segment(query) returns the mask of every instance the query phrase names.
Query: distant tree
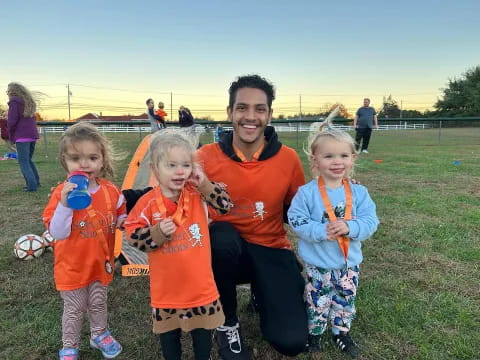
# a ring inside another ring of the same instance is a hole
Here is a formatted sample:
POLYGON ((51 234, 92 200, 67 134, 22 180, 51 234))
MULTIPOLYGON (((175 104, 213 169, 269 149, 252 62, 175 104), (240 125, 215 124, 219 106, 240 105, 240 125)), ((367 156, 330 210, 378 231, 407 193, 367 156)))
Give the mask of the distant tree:
POLYGON ((340 108, 339 113, 337 116, 337 118, 342 119, 352 119, 353 117, 348 111, 344 105, 340 103, 336 103, 334 104, 330 104, 327 109, 328 109, 326 112, 322 113, 322 116, 324 117, 328 116, 338 105, 340 108))
POLYGON ((473 68, 468 70, 459 78, 449 79, 446 89, 443 89, 443 98, 438 100, 434 106, 437 110, 437 115, 444 116, 480 116, 480 65, 473 68))
POLYGON ((420 118, 425 117, 425 114, 417 110, 402 110, 401 113, 402 117, 405 118, 420 118))
POLYGON ((392 98, 392 94, 387 97, 383 96, 383 103, 382 108, 378 114, 379 119, 380 118, 398 118, 400 117, 400 113, 401 111, 398 105, 397 101, 392 98))

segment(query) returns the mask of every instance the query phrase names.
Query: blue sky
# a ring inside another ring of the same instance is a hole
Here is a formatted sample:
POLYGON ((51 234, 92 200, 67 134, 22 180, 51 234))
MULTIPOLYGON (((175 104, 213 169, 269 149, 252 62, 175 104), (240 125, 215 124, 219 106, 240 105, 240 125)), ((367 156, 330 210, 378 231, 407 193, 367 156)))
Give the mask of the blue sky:
MULTIPOLYGON (((363 97, 371 97, 373 106, 380 107, 383 96, 392 95, 404 108, 424 110, 431 107, 450 78, 458 77, 466 70, 479 64, 480 56, 480 0, 439 1, 427 0, 386 2, 346 0, 342 2, 265 0, 232 2, 224 1, 91 1, 28 1, 2 3, 2 54, 0 58, 0 86, 6 87, 9 81, 20 81, 30 88, 45 93, 41 114, 50 119, 68 117, 66 83, 71 84, 71 100, 72 118, 90 111, 106 114, 141 113, 147 97, 166 102, 167 108, 188 105, 196 115, 209 115, 219 119, 224 117, 228 85, 238 74, 259 73, 272 81, 278 90, 274 110, 277 115, 298 112, 301 98, 303 112, 317 112, 327 103, 342 102, 353 113, 362 103, 363 97)), ((0 102, 5 105, 7 98, 3 91, 0 102)))

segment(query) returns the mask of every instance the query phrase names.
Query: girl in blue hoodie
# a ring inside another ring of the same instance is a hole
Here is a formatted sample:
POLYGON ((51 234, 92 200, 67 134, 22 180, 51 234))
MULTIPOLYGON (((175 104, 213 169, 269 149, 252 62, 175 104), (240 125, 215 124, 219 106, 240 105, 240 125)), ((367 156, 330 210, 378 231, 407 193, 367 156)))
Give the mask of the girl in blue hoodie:
POLYGON ((346 132, 322 126, 318 132, 311 135, 307 152, 310 158, 312 174, 319 176, 300 188, 292 201, 288 214, 289 224, 299 237, 298 250, 305 264, 306 278, 305 294, 309 321, 309 352, 321 352, 321 335, 326 331, 329 321, 332 328, 333 340, 340 350, 353 358, 357 357, 359 350, 349 333, 352 321, 355 315, 355 303, 360 267, 363 258, 361 248, 362 242, 370 237, 376 230, 379 222, 376 213, 376 207, 365 187, 348 181, 352 173, 356 154, 354 139, 346 132))

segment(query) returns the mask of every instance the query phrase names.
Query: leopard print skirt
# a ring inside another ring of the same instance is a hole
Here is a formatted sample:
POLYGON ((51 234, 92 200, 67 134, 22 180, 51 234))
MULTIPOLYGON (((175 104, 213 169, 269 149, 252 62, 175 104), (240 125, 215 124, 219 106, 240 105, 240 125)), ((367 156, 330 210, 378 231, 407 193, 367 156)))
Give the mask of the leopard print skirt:
POLYGON ((182 331, 187 332, 197 328, 210 329, 214 329, 224 324, 225 319, 222 307, 220 301, 217 299, 211 303, 201 306, 183 309, 166 309, 152 308, 153 327, 153 333, 158 334, 163 333, 180 328, 182 331))

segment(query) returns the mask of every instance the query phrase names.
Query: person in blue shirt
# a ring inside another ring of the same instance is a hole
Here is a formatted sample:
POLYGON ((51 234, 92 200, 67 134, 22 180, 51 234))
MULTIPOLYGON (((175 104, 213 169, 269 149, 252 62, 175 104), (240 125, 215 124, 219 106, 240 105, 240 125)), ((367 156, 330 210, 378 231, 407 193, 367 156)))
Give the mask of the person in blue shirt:
POLYGON ((347 180, 352 174, 356 154, 354 140, 348 133, 333 128, 325 129, 323 125, 319 131, 311 135, 307 152, 310 157, 312 175, 318 176, 300 188, 294 197, 288 212, 289 224, 299 237, 298 251, 305 264, 306 278, 305 294, 309 326, 309 340, 308 351, 313 352, 321 352, 321 336, 326 330, 330 321, 332 330, 333 340, 340 350, 354 358, 359 354, 359 348, 350 335, 351 324, 356 312, 355 303, 361 262, 363 258, 361 248, 362 242, 373 235, 379 223, 376 213, 376 207, 365 187, 347 180))
POLYGON ((370 106, 370 99, 365 97, 363 107, 360 107, 357 111, 353 123, 356 133, 355 139, 356 151, 368 154, 368 148, 373 128, 378 128, 378 121, 376 112, 374 108, 370 106), (361 142, 361 148, 359 147, 361 142))

